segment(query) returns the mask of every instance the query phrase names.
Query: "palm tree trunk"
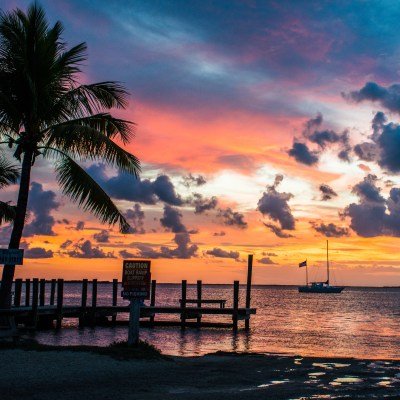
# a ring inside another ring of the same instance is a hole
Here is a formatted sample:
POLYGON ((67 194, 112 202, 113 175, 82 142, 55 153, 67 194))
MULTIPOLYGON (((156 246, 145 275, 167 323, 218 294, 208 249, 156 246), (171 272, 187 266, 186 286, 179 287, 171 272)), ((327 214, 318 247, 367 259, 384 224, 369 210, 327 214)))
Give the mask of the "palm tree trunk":
MULTIPOLYGON (((22 165, 20 185, 19 190, 17 204, 16 217, 14 222, 8 249, 18 249, 19 247, 25 223, 30 185, 30 179, 33 156, 33 151, 29 149, 24 153, 22 165)), ((15 269, 15 265, 5 265, 3 271, 0 292, 0 309, 11 308, 11 292, 15 269)))

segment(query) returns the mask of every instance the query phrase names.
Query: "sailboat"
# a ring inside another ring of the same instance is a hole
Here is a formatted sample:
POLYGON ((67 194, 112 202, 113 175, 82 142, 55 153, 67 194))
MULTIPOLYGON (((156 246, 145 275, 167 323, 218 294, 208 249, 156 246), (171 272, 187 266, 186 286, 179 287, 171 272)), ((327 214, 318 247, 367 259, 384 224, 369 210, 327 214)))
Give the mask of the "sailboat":
POLYGON ((297 287, 300 293, 341 293, 344 287, 340 286, 331 286, 329 283, 330 276, 329 273, 329 269, 328 246, 328 239, 327 241, 326 254, 327 276, 327 280, 324 282, 312 282, 308 283, 308 277, 307 260, 299 264, 299 267, 306 266, 306 285, 297 287))

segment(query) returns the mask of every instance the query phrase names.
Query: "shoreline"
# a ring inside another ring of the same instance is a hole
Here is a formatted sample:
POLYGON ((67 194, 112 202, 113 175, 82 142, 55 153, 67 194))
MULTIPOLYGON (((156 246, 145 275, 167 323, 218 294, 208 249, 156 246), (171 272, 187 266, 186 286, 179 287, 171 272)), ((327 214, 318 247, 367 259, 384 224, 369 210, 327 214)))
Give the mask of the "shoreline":
POLYGON ((380 399, 384 397, 394 399, 400 397, 400 360, 388 360, 287 356, 253 353, 214 353, 202 356, 181 357, 177 356, 166 356, 148 359, 117 359, 82 349, 78 351, 65 348, 49 348, 40 350, 17 348, 1 349, 0 361, 3 366, 0 378, 0 391, 2 400, 45 399, 54 399, 63 400, 86 397, 99 400, 125 397, 136 400, 175 399, 204 399, 206 395, 213 399, 285 399, 346 398, 351 398, 380 399))

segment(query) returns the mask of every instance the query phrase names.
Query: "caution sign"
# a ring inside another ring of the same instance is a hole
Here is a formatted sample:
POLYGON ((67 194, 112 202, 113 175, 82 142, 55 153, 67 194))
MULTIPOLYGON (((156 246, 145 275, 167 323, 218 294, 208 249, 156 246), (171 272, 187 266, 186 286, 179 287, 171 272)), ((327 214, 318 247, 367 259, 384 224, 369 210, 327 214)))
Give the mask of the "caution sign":
POLYGON ((150 299, 150 285, 151 279, 150 264, 151 264, 150 260, 124 260, 123 265, 122 284, 123 290, 120 295, 124 298, 133 298, 150 299))

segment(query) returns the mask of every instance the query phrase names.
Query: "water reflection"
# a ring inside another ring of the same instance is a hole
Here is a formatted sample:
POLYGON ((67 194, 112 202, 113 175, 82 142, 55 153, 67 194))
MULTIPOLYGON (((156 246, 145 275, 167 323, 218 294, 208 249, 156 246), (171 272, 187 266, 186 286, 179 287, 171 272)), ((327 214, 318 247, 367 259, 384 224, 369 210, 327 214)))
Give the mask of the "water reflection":
MULTIPOLYGON (((248 351, 264 353, 276 353, 292 355, 346 357, 350 355, 356 358, 374 358, 400 359, 400 320, 397 315, 400 289, 348 288, 340 295, 330 296, 299 294, 296 287, 280 287, 254 286, 252 293, 252 307, 257 308, 257 314, 252 316, 249 331, 243 331, 244 321, 239 321, 239 331, 234 334, 230 328, 217 329, 205 328, 198 329, 188 328, 182 333, 178 327, 167 327, 143 328, 140 333, 141 337, 162 350, 165 354, 186 355, 198 355, 218 351, 248 351)), ((39 332, 36 336, 41 342, 57 344, 90 344, 105 345, 127 338, 127 326, 120 326, 113 328, 96 327, 94 331, 89 328, 77 329, 77 320, 63 320, 63 328, 59 331, 39 332)), ((162 305, 177 305, 180 297, 180 285, 158 285, 156 303, 162 305)), ((203 285, 203 298, 227 298, 227 308, 233 304, 233 285, 203 285)), ((79 284, 66 284, 65 289, 66 295, 65 304, 79 304, 81 287, 79 284)), ((112 291, 110 284, 99 284, 99 292, 98 304, 110 304, 112 291)), ((195 296, 196 285, 188 285, 188 296, 195 296)), ((240 305, 245 300, 245 288, 240 288, 240 305)), ((172 317, 159 315, 155 319, 164 319, 172 317)), ((118 299, 119 304, 123 304, 123 299, 118 299)))

